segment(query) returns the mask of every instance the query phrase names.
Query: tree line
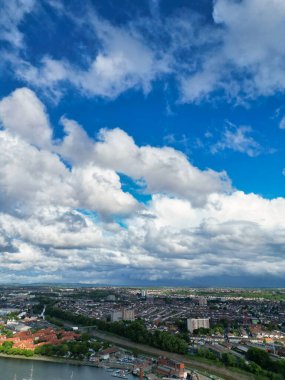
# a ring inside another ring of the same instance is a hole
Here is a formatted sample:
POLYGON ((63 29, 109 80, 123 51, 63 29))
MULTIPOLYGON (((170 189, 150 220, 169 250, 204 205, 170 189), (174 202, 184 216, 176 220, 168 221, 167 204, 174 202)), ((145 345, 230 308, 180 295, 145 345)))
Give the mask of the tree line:
POLYGON ((72 322, 79 325, 88 326, 95 326, 101 330, 114 333, 127 338, 134 342, 146 344, 164 350, 181 354, 187 353, 188 349, 188 344, 183 338, 174 335, 168 332, 157 330, 153 332, 148 331, 142 320, 130 321, 108 322, 94 318, 87 317, 83 315, 78 315, 49 306, 46 311, 49 316, 72 322))
POLYGON ((1 346, 0 344, 0 353, 4 353, 8 355, 22 355, 27 357, 31 357, 34 354, 32 350, 26 349, 17 348, 13 348, 13 342, 9 341, 5 341, 1 346))
POLYGON ((251 373, 255 375, 256 379, 261 380, 284 380, 285 376, 285 359, 272 360, 267 352, 261 349, 251 347, 246 354, 245 359, 237 356, 229 352, 224 353, 219 357, 212 351, 203 347, 198 350, 198 355, 212 361, 223 363, 227 367, 240 369, 251 373))

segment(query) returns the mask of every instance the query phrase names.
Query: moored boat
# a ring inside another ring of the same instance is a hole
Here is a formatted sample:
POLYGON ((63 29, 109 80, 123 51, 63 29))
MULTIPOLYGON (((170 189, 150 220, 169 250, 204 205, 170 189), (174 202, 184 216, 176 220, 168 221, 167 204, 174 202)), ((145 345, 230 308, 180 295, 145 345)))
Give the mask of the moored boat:
POLYGON ((117 370, 113 372, 112 375, 114 377, 125 379, 129 378, 127 377, 127 373, 123 370, 117 370))

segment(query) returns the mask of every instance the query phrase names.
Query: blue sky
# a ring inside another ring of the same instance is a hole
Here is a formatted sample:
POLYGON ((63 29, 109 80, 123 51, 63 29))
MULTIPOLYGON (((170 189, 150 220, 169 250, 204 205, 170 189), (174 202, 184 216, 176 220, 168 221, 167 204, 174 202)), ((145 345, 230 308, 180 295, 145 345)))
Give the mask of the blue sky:
POLYGON ((186 1, 154 0, 90 1, 78 2, 46 0, 39 2, 32 0, 2 1, 0 21, 1 76, 0 97, 1 146, 0 193, 0 267, 3 273, 3 281, 51 281, 132 284, 136 283, 204 285, 255 285, 266 279, 267 286, 283 285, 285 229, 284 168, 285 108, 285 49, 280 38, 285 32, 285 8, 283 0, 192 0, 186 1))

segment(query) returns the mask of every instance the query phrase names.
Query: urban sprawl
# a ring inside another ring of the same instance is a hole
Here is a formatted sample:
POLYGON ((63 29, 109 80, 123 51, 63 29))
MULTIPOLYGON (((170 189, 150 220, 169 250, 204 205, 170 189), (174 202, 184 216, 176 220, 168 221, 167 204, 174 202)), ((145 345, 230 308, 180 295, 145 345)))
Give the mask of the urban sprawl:
POLYGON ((144 379, 232 379, 265 379, 280 380, 285 378, 285 290, 281 289, 149 288, 103 287, 70 287, 57 286, 1 286, 0 291, 0 355, 21 355, 25 357, 48 357, 54 360, 67 360, 106 368, 114 377, 127 378, 130 373, 144 379))

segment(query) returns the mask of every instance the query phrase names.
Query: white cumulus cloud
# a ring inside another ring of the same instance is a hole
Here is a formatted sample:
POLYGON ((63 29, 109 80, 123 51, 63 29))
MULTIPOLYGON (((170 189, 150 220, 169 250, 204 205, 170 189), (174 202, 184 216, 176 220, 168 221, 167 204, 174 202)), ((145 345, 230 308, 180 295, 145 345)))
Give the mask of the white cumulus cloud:
POLYGON ((8 104, 0 135, 0 268, 5 274, 2 281, 67 281, 118 283, 134 282, 139 280, 160 281, 191 281, 196 278, 207 278, 215 276, 260 276, 265 275, 280 278, 285 275, 285 198, 278 198, 270 200, 255 194, 248 194, 230 187, 229 180, 225 173, 218 173, 210 169, 202 171, 189 162, 186 156, 177 150, 167 147, 138 146, 132 137, 119 128, 112 130, 102 129, 95 138, 89 137, 79 124, 65 117, 60 118, 66 134, 62 140, 53 141, 51 131, 39 145, 33 138, 35 129, 52 131, 45 108, 33 92, 25 90, 19 90, 1 101, 0 105, 8 104), (149 192, 149 201, 142 203, 134 197, 139 194, 130 194, 121 183, 120 174, 124 174, 137 183, 139 190, 149 192), (19 107, 14 94, 28 94, 21 110, 21 117, 13 118, 19 107), (33 110, 44 125, 34 123, 33 110))

